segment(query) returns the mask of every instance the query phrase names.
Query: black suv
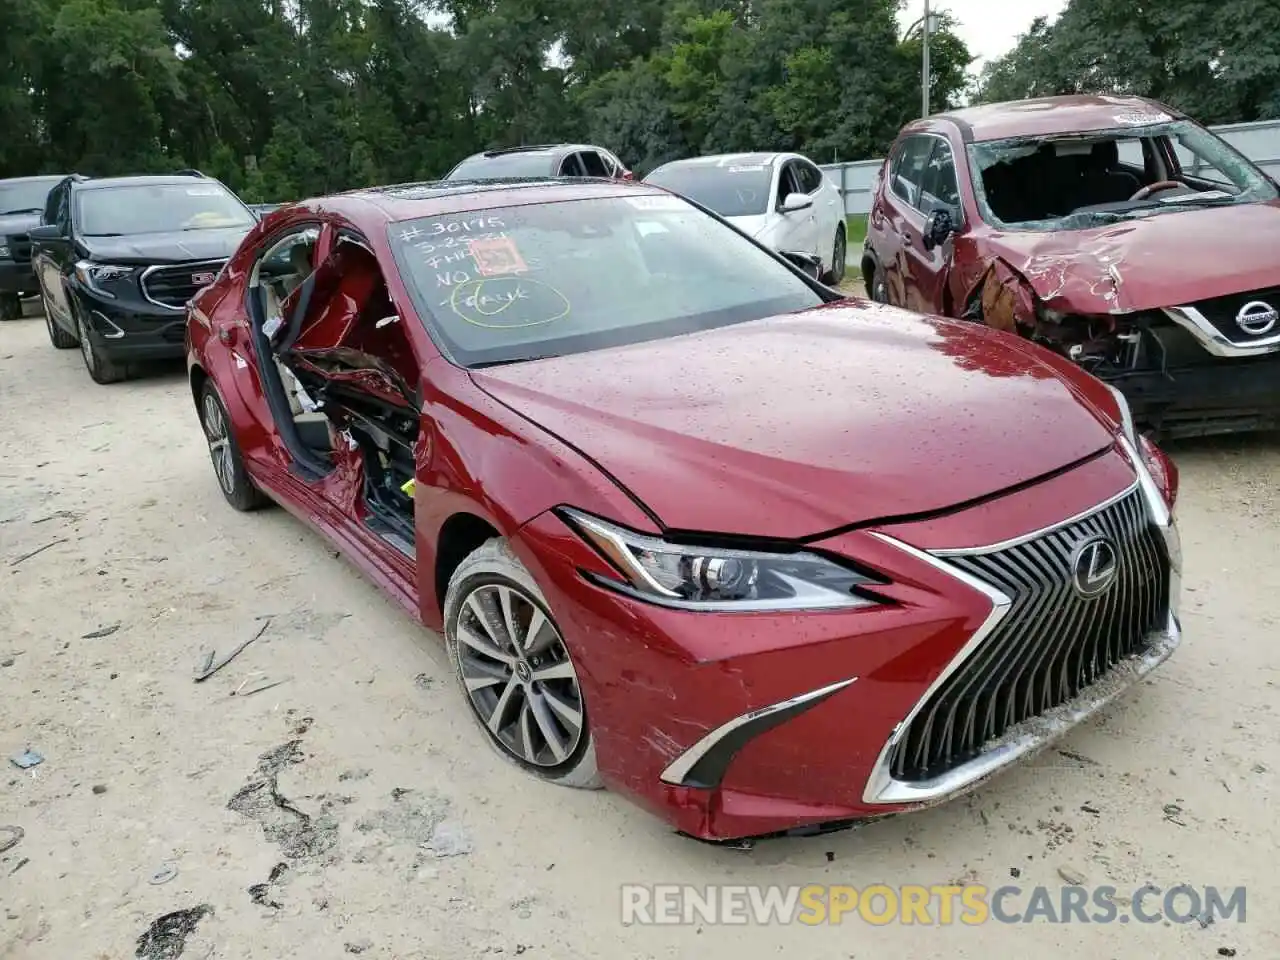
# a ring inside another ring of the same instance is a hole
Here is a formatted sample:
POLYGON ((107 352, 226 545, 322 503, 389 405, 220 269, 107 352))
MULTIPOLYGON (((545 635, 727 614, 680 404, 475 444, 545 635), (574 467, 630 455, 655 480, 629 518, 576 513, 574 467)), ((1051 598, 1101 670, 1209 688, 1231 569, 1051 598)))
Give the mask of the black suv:
POLYGON ((197 290, 212 282, 246 234, 259 221, 243 202, 223 184, 196 171, 182 171, 174 175, 92 179, 77 175, 64 178, 49 194, 40 226, 30 230, 34 262, 51 342, 61 350, 79 345, 89 374, 99 384, 125 379, 131 362, 184 357, 185 307, 197 290))
POLYGON ((598 146, 578 144, 552 144, 514 147, 487 151, 470 156, 459 163, 444 179, 449 180, 484 180, 522 178, 570 177, 595 177, 631 180, 633 175, 612 152, 598 146))
POLYGON ((0 321, 18 319, 21 314, 21 297, 36 293, 38 288, 31 264, 31 250, 27 232, 40 223, 49 191, 63 179, 65 175, 26 177, 0 180, 0 321))

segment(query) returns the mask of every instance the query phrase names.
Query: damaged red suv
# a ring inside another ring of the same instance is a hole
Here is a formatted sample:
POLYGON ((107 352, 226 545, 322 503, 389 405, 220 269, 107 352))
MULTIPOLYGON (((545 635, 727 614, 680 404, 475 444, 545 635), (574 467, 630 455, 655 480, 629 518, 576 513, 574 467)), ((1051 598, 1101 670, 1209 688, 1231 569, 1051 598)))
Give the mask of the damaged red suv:
POLYGON ((550 784, 617 789, 697 838, 728 839, 834 827, 935 802, 965 790, 1047 742, 1162 661, 1179 642, 1176 470, 1132 425, 1124 398, 1068 362, 1028 342, 977 326, 847 299, 702 209, 648 184, 549 181, 439 183, 379 188, 291 205, 257 224, 217 280, 194 298, 188 321, 190 385, 222 494, 239 510, 274 500, 320 531, 429 629, 442 632, 458 682, 457 705, 502 756, 550 784))
POLYGON ((977 321, 1040 343, 1080 365, 1127 395, 1140 429, 1170 437, 1280 428, 1280 191, 1274 181, 1220 138, 1164 105, 1137 98, 1071 96, 972 107, 914 122, 898 136, 875 185, 862 267, 872 299, 921 311, 977 321))

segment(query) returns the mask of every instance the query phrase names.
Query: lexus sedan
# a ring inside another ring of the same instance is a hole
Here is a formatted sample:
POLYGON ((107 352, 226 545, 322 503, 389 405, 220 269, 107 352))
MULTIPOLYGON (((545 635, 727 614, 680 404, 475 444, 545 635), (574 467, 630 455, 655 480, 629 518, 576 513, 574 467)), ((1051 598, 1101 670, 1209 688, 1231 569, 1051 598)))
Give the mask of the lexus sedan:
POLYGON ((1173 516, 1178 473, 1161 452, 1135 431, 1122 396, 1051 352, 979 325, 923 316, 841 295, 698 206, 644 183, 551 180, 393 185, 293 205, 254 227, 215 282, 194 297, 188 316, 189 381, 219 486, 230 506, 246 511, 273 500, 316 528, 426 627, 443 635, 458 684, 457 703, 499 755, 548 784, 616 789, 696 838, 723 840, 829 829, 934 803, 964 791, 1048 742, 1158 665, 1178 645, 1179 542, 1173 516))

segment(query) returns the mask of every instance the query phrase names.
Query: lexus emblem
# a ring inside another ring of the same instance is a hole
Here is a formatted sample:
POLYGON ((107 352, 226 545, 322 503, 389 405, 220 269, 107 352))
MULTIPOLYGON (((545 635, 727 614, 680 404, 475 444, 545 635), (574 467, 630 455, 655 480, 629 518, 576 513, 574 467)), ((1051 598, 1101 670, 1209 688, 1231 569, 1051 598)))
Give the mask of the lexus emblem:
POLYGON ((1260 301, 1252 301, 1242 306, 1236 316, 1235 321, 1238 327, 1247 334, 1258 336, 1265 334, 1272 330, 1280 319, 1280 312, 1267 303, 1260 301))
POLYGON ((1118 553, 1114 544, 1108 537, 1096 536, 1082 541, 1074 551, 1071 564, 1073 585, 1078 594, 1085 598, 1093 598, 1105 592, 1115 579, 1118 571, 1118 553))
POLYGON ((204 286, 213 282, 216 276, 214 272, 200 272, 192 275, 191 282, 198 286, 204 286))

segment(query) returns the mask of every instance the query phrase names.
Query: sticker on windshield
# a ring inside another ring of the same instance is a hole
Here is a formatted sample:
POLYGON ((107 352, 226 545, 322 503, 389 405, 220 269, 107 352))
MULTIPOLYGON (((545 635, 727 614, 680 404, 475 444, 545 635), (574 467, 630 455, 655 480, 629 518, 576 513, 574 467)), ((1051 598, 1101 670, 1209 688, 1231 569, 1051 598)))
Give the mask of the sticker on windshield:
POLYGON ((624 197, 625 201, 633 207, 643 210, 686 210, 686 204, 676 196, 662 194, 644 196, 624 197))
POLYGON ((207 197, 220 196, 221 192, 218 188, 214 187, 201 186, 199 187, 186 188, 186 195, 196 197, 207 197))
POLYGON ((529 269, 512 239, 508 237, 473 238, 469 245, 469 252, 475 263, 478 273, 484 276, 497 276, 524 272, 529 269))
POLYGON ((1137 126, 1164 123, 1171 121, 1171 117, 1163 112, 1153 111, 1144 112, 1132 111, 1114 115, 1113 120, 1119 124, 1129 126, 1137 126))
POLYGON ((765 165, 734 165, 726 168, 729 173, 754 173, 766 171, 770 168, 765 165))

